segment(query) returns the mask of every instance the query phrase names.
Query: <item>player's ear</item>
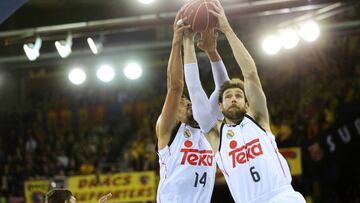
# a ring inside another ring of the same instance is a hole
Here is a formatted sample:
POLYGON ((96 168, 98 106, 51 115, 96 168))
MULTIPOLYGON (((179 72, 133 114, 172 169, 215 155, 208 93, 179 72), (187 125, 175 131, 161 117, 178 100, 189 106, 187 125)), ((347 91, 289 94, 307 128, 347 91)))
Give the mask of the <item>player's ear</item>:
POLYGON ((220 111, 221 109, 221 113, 223 110, 223 106, 222 102, 218 104, 219 106, 220 111))
POLYGON ((248 111, 250 110, 249 102, 247 100, 245 103, 245 110, 248 111))

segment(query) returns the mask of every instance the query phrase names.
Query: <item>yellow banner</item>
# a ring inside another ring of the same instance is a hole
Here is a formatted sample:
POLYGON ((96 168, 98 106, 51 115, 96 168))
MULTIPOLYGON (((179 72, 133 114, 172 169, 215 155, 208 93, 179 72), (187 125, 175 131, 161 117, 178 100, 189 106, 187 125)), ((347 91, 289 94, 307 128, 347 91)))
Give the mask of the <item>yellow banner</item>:
POLYGON ((111 203, 130 202, 134 202, 151 201, 155 200, 156 191, 155 172, 151 171, 146 172, 118 173, 117 174, 101 175, 72 176, 68 178, 68 182, 69 188, 77 199, 77 203, 89 203, 96 202, 102 196, 110 192, 112 193, 112 198, 107 202, 111 203))
POLYGON ((26 203, 41 203, 44 201, 44 197, 46 193, 48 190, 49 182, 46 180, 36 180, 32 181, 26 181, 25 184, 25 189, 26 203))
POLYGON ((285 157, 289 165, 292 177, 293 176, 297 176, 302 174, 302 165, 301 148, 299 147, 292 147, 290 148, 285 148, 279 149, 280 153, 285 157))

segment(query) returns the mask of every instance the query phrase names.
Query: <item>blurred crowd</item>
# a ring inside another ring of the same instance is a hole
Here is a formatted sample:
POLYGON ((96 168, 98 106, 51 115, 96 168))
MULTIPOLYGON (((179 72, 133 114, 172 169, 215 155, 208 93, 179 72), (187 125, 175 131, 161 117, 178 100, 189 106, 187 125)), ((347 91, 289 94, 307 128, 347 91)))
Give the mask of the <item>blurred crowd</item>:
MULTIPOLYGON (((21 111, 13 112, 0 112, 0 202, 5 202, 4 198, 11 198, 11 202, 23 202, 24 193, 23 186, 24 181, 29 179, 61 177, 73 175, 146 170, 156 170, 158 166, 155 150, 155 137, 154 128, 156 120, 161 111, 166 91, 166 65, 153 69, 160 72, 154 75, 143 90, 117 88, 109 90, 89 88, 69 90, 28 91, 26 103, 21 111), (162 86, 158 81, 164 81, 162 86)), ((303 150, 303 176, 294 178, 294 183, 299 190, 306 195, 312 195, 317 202, 359 202, 360 190, 359 183, 345 187, 348 192, 333 191, 330 201, 323 197, 327 196, 324 184, 337 183, 338 179, 321 178, 319 174, 327 170, 321 163, 324 158, 320 137, 325 130, 346 119, 347 114, 360 106, 360 69, 359 52, 356 48, 359 44, 359 39, 355 38, 356 46, 352 49, 353 44, 340 44, 345 51, 339 53, 339 47, 330 46, 328 41, 324 41, 323 47, 308 47, 302 55, 288 56, 283 60, 267 62, 259 57, 255 57, 263 87, 267 96, 273 132, 277 137, 278 147, 300 146, 303 150), (326 54, 329 58, 320 57, 326 54)), ((200 66, 204 87, 209 94, 212 89, 213 83, 208 61, 203 57, 199 57, 200 66)), ((238 70, 233 70, 236 65, 231 55, 224 55, 223 58, 229 70, 230 77, 238 75, 238 70)))

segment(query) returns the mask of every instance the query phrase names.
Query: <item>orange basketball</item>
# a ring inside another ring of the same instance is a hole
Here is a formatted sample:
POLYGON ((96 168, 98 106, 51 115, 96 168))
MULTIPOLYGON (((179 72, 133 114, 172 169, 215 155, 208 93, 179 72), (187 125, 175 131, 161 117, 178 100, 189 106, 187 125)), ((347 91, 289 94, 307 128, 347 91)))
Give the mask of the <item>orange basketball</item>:
POLYGON ((217 22, 217 18, 208 11, 211 10, 209 9, 214 10, 212 4, 211 6, 210 2, 214 2, 217 0, 189 0, 182 8, 184 17, 187 17, 187 21, 191 26, 192 30, 193 30, 197 32, 205 32, 211 29, 215 26, 217 22))

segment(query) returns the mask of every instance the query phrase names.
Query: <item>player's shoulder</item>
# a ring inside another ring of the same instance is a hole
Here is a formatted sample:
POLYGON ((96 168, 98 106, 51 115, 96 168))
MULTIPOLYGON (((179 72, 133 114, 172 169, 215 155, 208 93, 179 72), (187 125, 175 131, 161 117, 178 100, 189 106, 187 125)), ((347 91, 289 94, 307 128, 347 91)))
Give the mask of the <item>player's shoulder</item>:
POLYGON ((246 113, 244 116, 244 119, 246 119, 250 122, 254 124, 258 127, 265 132, 271 132, 269 125, 270 124, 266 121, 264 121, 260 118, 255 116, 250 113, 246 113))

